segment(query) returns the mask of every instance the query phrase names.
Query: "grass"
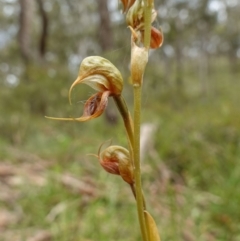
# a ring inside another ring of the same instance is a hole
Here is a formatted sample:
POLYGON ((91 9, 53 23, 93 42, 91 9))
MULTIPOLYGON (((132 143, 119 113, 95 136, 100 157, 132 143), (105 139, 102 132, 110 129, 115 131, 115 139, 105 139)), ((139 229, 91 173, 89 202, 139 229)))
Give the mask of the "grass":
MULTIPOLYGON (((0 165, 8 165, 10 169, 0 172, 0 191, 7 194, 0 197, 0 210, 7 210, 14 218, 1 226, 0 240, 27 240, 41 230, 46 230, 52 236, 52 240, 63 241, 116 240, 123 241, 139 240, 140 238, 134 201, 129 188, 119 177, 109 175, 102 170, 96 158, 87 154, 92 153, 96 154, 101 143, 111 138, 114 144, 126 145, 123 128, 120 120, 117 126, 112 126, 106 123, 103 117, 86 123, 76 123, 56 122, 47 120, 37 113, 31 114, 26 107, 27 103, 22 103, 23 111, 18 109, 18 103, 11 103, 11 110, 1 103, 0 110, 4 111, 6 119, 2 116, 0 120, 1 135, 0 140, 0 165), (68 182, 63 178, 70 177, 74 178, 68 182), (76 179, 81 183, 74 187, 76 179)), ((169 88, 168 94, 158 93, 150 90, 151 82, 159 81, 152 79, 143 94, 143 122, 153 122, 158 124, 158 130, 154 137, 154 145, 147 155, 142 165, 143 171, 143 182, 149 208, 159 227, 162 240, 237 241, 240 237, 240 212, 238 206, 240 199, 238 188, 240 181, 240 126, 239 97, 240 83, 227 71, 218 71, 210 75, 211 90, 208 95, 202 97, 197 81, 192 72, 186 73, 185 83, 186 87, 183 95, 178 95, 175 89, 169 88)), ((51 106, 49 115, 55 115, 54 111, 63 116, 73 112, 74 106, 69 109, 55 100, 47 104, 51 106)), ((75 114, 79 115, 80 109, 75 114)))

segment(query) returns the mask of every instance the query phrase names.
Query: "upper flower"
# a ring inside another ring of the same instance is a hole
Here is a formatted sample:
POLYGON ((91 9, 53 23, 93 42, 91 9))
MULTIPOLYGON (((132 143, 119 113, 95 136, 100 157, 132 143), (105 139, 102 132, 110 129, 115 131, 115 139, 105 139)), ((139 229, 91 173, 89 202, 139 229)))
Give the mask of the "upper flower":
POLYGON ((70 88, 69 93, 69 100, 71 104, 71 94, 72 90, 76 85, 81 83, 86 84, 98 91, 98 92, 90 97, 86 102, 84 106, 84 111, 82 116, 77 118, 60 118, 48 117, 46 118, 59 120, 78 121, 86 121, 97 117, 101 115, 107 106, 109 96, 120 95, 122 91, 123 87, 123 80, 120 72, 111 62, 104 58, 97 56, 92 56, 85 58, 82 62, 80 67, 78 76, 70 88))
MULTIPOLYGON (((129 9, 127 13, 126 18, 127 23, 130 28, 136 44, 140 46, 143 43, 144 37, 145 28, 144 23, 144 2, 142 1, 135 1, 129 9)), ((156 28, 152 26, 151 29, 151 35, 150 48, 155 49, 161 47, 161 46, 163 42, 163 35, 161 31, 156 28)), ((155 9, 153 7, 151 15, 151 23, 153 23, 157 17, 157 13, 155 9)))

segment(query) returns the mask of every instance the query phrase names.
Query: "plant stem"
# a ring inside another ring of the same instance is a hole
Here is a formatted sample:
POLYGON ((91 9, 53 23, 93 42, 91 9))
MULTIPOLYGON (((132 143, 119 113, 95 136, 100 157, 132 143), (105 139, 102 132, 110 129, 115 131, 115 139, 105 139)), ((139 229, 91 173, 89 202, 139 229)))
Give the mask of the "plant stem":
POLYGON ((131 116, 129 110, 128 112, 128 108, 124 99, 121 95, 117 96, 113 96, 113 98, 121 115, 123 119, 126 131, 128 135, 128 138, 131 146, 131 150, 133 147, 134 136, 133 131, 133 125, 131 116))
POLYGON ((132 190, 133 195, 135 198, 136 200, 136 193, 134 184, 130 184, 131 192, 132 190))
MULTIPOLYGON (((123 97, 121 96, 113 96, 114 100, 121 115, 123 119, 126 131, 128 135, 129 142, 130 148, 129 146, 130 151, 131 159, 133 159, 133 149, 134 141, 133 128, 132 119, 127 107, 126 103, 123 97)), ((136 199, 136 194, 135 187, 134 185, 130 185, 134 196, 136 199)), ((143 197, 143 205, 145 211, 146 207, 144 196, 143 197)))
POLYGON ((145 201, 144 201, 142 188, 141 179, 140 157, 140 134, 141 112, 141 85, 135 84, 133 85, 134 89, 134 143, 133 148, 134 152, 133 154, 135 167, 134 171, 135 177, 136 196, 138 215, 143 241, 148 241, 148 237, 147 232, 145 219, 144 212, 145 201))
MULTIPOLYGON (((142 189, 141 178, 140 155, 140 135, 141 113, 141 103, 142 79, 139 79, 134 78, 139 76, 137 75, 133 75, 133 71, 131 74, 133 83, 134 95, 134 123, 132 129, 132 121, 125 102, 121 96, 114 96, 114 99, 123 118, 129 141, 131 159, 133 159, 134 165, 135 186, 131 185, 132 192, 136 199, 138 216, 141 232, 142 237, 143 241, 149 241, 149 231, 147 228, 144 212, 146 210, 146 206, 144 196, 142 189)), ((151 35, 151 19, 153 4, 153 0, 144 0, 144 48, 148 51, 150 45, 151 35)), ((139 65, 136 65, 137 68, 139 65)), ((144 69, 141 70, 144 72, 144 69)))
MULTIPOLYGON (((135 184, 130 184, 130 187, 133 194, 136 200, 136 193, 135 184)), ((144 211, 148 210, 146 208, 146 204, 143 192, 142 191, 143 203, 143 207, 144 211)))
POLYGON ((153 0, 144 0, 144 47, 147 49, 149 49, 151 36, 151 22, 152 12, 153 4, 153 0))

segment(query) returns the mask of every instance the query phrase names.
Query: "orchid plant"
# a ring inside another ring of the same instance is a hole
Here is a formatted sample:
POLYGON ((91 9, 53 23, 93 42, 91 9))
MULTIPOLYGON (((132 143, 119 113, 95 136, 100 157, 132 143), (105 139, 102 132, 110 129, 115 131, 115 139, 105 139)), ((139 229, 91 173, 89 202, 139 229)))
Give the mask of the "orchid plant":
POLYGON ((111 174, 120 175, 125 182, 130 185, 132 191, 136 201, 138 216, 142 238, 143 241, 160 241, 159 233, 155 222, 153 218, 149 213, 147 209, 141 182, 140 153, 140 132, 141 110, 141 96, 143 77, 148 59, 148 53, 150 48, 157 49, 163 44, 163 36, 161 31, 151 25, 155 21, 157 14, 154 8, 154 0, 121 0, 123 8, 123 12, 126 16, 126 21, 131 33, 131 82, 133 87, 134 105, 133 121, 125 101, 122 95, 123 85, 123 79, 119 70, 108 60, 99 56, 91 56, 84 59, 81 64, 78 76, 70 88, 69 93, 69 100, 71 104, 71 93, 74 87, 79 84, 87 84, 97 92, 87 100, 84 106, 83 116, 76 118, 64 118, 46 117, 50 119, 68 121, 77 121, 81 122, 90 120, 98 117, 103 113, 107 106, 109 97, 113 97, 117 107, 123 119, 128 139, 128 149, 113 144, 102 151, 100 146, 97 156, 102 167, 111 174))

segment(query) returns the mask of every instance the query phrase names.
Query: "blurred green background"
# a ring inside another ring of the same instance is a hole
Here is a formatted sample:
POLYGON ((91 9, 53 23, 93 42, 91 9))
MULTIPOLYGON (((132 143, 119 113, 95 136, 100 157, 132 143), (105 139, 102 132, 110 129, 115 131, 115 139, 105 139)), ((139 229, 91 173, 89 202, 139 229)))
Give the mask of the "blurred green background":
MULTIPOLYGON (((77 76, 79 66, 83 58, 92 55, 100 55, 111 60, 119 69, 125 78, 124 95, 132 111, 132 90, 129 82, 130 32, 126 26, 120 3, 116 0, 81 1, 69 0, 0 0, 0 221, 0 241, 70 241, 115 240, 124 241, 141 240, 134 199, 129 188, 119 177, 108 174, 101 168, 96 158, 87 154, 96 154, 101 143, 111 139, 112 143, 127 146, 126 137, 120 116, 111 100, 105 114, 99 118, 86 123, 57 122, 45 119, 45 115, 59 117, 80 116, 85 101, 95 91, 85 86, 77 86, 73 92, 73 106, 68 104, 68 89, 77 76)), ((148 207, 158 225, 162 240, 183 241, 240 241, 240 194, 239 190, 240 178, 240 113, 239 109, 240 87, 240 4, 238 0, 161 0, 155 0, 155 6, 159 16, 154 26, 162 29, 165 38, 163 46, 158 50, 152 51, 144 80, 142 122, 153 124, 157 129, 150 138, 142 165, 143 174, 142 178, 148 207)))

